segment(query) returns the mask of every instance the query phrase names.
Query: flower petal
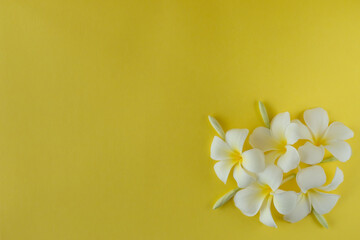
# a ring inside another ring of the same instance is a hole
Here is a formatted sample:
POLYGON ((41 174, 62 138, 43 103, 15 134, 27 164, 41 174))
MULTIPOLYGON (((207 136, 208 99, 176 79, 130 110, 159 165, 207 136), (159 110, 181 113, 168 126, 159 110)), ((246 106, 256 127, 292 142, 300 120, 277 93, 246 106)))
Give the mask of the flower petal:
POLYGON ((298 165, 300 161, 300 158, 298 153, 296 149, 293 147, 289 145, 287 145, 285 154, 281 155, 277 162, 277 164, 283 171, 285 173, 289 172, 290 170, 295 169, 298 165))
POLYGON ((262 151, 267 152, 265 151, 275 150, 276 148, 276 143, 271 135, 271 133, 269 129, 264 127, 257 127, 252 133, 249 138, 250 145, 255 148, 261 149, 262 151))
POLYGON ((275 151, 271 151, 265 154, 265 164, 266 166, 275 164, 276 159, 278 159, 281 154, 279 151, 273 150, 275 151))
POLYGON ((264 171, 258 174, 260 182, 267 185, 274 191, 278 189, 278 188, 281 184, 283 178, 283 174, 281 170, 278 166, 274 165, 270 165, 266 167, 264 171))
POLYGON ((245 151, 242 155, 243 160, 242 164, 248 171, 256 173, 263 171, 265 167, 265 158, 264 154, 261 150, 254 148, 256 149, 252 149, 245 151))
POLYGON ((346 140, 352 138, 354 135, 353 131, 342 123, 338 122, 333 122, 328 128, 325 133, 324 138, 326 138, 328 140, 346 140))
POLYGON ((285 134, 285 136, 287 143, 291 145, 296 143, 300 138, 298 131, 299 126, 295 123, 290 123, 286 129, 285 134))
POLYGON ((310 191, 309 194, 308 193, 312 205, 316 212, 322 215, 323 214, 325 214, 331 211, 332 209, 336 204, 340 196, 335 194, 322 193, 322 192, 317 191, 313 190, 315 191, 310 191))
POLYGON ((232 151, 231 147, 219 137, 215 136, 211 145, 211 152, 210 157, 215 160, 227 160, 231 159, 231 157, 230 155, 232 151))
POLYGON ((315 136, 316 137, 324 136, 323 135, 328 126, 329 122, 329 118, 327 113, 324 109, 320 108, 313 108, 315 109, 306 110, 304 113, 304 119, 307 125, 315 136))
POLYGON ((297 198, 296 205, 294 209, 291 213, 284 216, 284 220, 288 221, 289 222, 294 223, 299 221, 308 215, 311 211, 311 206, 310 201, 305 194, 300 193, 297 198))
POLYGON ((317 188, 323 185, 326 181, 326 176, 324 171, 322 167, 316 165, 314 166, 308 167, 300 170, 297 174, 296 179, 298 185, 302 191, 302 192, 306 193, 309 189, 316 188, 317 188))
POLYGON ((341 169, 337 168, 336 167, 336 171, 331 183, 325 186, 319 187, 318 189, 325 191, 330 191, 334 190, 342 183, 344 179, 344 175, 341 169))
POLYGON ((241 210, 244 215, 248 216, 252 216, 256 215, 260 208, 266 195, 265 196, 261 188, 256 186, 257 185, 252 185, 238 192, 237 192, 234 198, 235 206, 241 210))
POLYGON ((281 141, 285 136, 285 132, 290 123, 290 114, 287 112, 283 112, 285 113, 280 113, 278 114, 272 119, 270 128, 271 134, 276 140, 280 140, 281 141))
POLYGON ((274 194, 274 205, 278 212, 284 215, 289 213, 294 210, 297 200, 297 194, 293 191, 289 191, 277 190, 274 194))
POLYGON ((263 204, 260 210, 260 222, 261 222, 266 225, 270 227, 278 228, 272 216, 271 212, 271 208, 272 196, 269 196, 265 202, 263 204))
POLYGON ((244 143, 249 132, 249 130, 247 129, 232 129, 228 131, 227 130, 225 137, 226 142, 229 144, 232 149, 236 149, 237 150, 241 153, 243 148, 244 143))
POLYGON ((293 144, 297 142, 299 139, 303 139, 312 141, 312 136, 310 131, 308 127, 306 127, 303 123, 296 119, 292 121, 286 130, 285 134, 287 139, 287 143, 289 144, 293 144))
POLYGON ((300 161, 309 164, 317 164, 321 162, 323 160, 325 151, 323 146, 316 146, 310 142, 306 142, 303 146, 299 147, 298 152, 300 157, 300 161))
POLYGON ((231 170, 231 169, 236 162, 231 160, 223 160, 225 161, 220 161, 215 164, 214 167, 215 172, 218 177, 222 182, 226 183, 227 181, 228 176, 231 170))
POLYGON ((245 169, 244 170, 238 162, 235 167, 233 172, 233 176, 237 183, 239 188, 244 188, 248 186, 255 181, 255 178, 248 173, 247 173, 245 169))
POLYGON ((345 162, 351 158, 352 152, 351 148, 349 144, 341 140, 335 140, 337 141, 332 141, 325 146, 326 149, 336 158, 340 161, 343 162, 345 162))

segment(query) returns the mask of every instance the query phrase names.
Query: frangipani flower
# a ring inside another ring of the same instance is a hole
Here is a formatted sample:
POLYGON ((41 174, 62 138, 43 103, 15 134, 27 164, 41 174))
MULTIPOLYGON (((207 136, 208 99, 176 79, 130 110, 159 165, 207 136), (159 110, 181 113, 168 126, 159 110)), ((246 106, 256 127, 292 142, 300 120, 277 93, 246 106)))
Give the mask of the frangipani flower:
POLYGON ((326 181, 326 176, 324 171, 322 167, 316 165, 302 169, 297 173, 296 179, 297 183, 301 190, 301 193, 298 194, 296 205, 294 209, 291 213, 284 216, 285 220, 293 223, 298 221, 302 219, 308 215, 312 211, 312 207, 320 215, 330 212, 337 202, 340 196, 335 194, 331 194, 318 191, 331 191, 336 189, 342 182, 344 177, 342 172, 338 167, 336 170, 335 175, 331 183, 327 186, 323 186, 326 181))
POLYGON ((328 150, 334 157, 343 162, 347 161, 351 156, 351 148, 349 144, 344 141, 353 137, 354 135, 353 131, 340 122, 333 122, 329 127, 329 118, 327 112, 320 107, 304 111, 304 119, 307 127, 299 121, 295 121, 298 125, 298 137, 302 139, 306 139, 310 141, 305 143, 303 146, 299 147, 298 151, 302 162, 309 164, 315 164, 319 163, 323 160, 325 151, 324 148, 328 150))
POLYGON ((263 171, 265 167, 265 159, 264 154, 261 150, 257 149, 252 149, 242 152, 244 143, 249 132, 247 129, 233 129, 226 132, 225 137, 225 141, 215 135, 211 147, 211 158, 220 161, 215 164, 214 168, 216 173, 220 180, 226 183, 229 173, 235 164, 233 175, 239 187, 246 187, 255 180, 251 173, 257 173, 263 171))
POLYGON ((239 186, 225 194, 215 202, 213 209, 219 208, 233 198, 236 206, 247 216, 253 216, 260 212, 260 221, 268 226, 277 227, 271 212, 272 202, 279 213, 284 215, 284 219, 289 222, 297 222, 312 213, 316 219, 323 227, 328 228, 327 221, 323 215, 331 211, 336 204, 340 196, 328 192, 336 189, 342 182, 344 177, 342 172, 338 167, 331 183, 325 186, 326 178, 324 170, 319 166, 313 166, 302 169, 298 166, 300 161, 312 165, 322 162, 329 162, 337 159, 343 162, 347 161, 351 156, 351 148, 345 141, 355 135, 350 129, 340 122, 333 122, 329 127, 329 119, 326 111, 321 108, 310 109, 304 112, 304 118, 306 125, 298 120, 290 121, 290 114, 286 112, 276 115, 270 124, 265 105, 259 101, 259 111, 266 127, 258 127, 252 133, 249 139, 250 144, 254 149, 242 152, 244 142, 248 134, 248 129, 232 129, 225 134, 221 126, 214 117, 209 116, 209 121, 220 137, 214 137, 211 148, 211 158, 219 161, 213 166, 217 175, 225 184, 232 168, 234 167, 233 175, 239 186), (296 181, 301 190, 298 194, 293 191, 285 191, 278 189, 281 184, 295 177, 294 173, 282 180, 283 174, 297 168, 296 181), (305 144, 296 149, 292 145, 296 143, 299 139, 303 139, 305 144), (334 157, 323 160, 326 148, 334 157))
POLYGON ((297 167, 300 161, 299 155, 296 149, 291 145, 297 142, 298 138, 297 124, 291 123, 290 120, 290 115, 288 112, 284 112, 277 115, 273 118, 271 122, 270 129, 264 127, 260 127, 256 128, 250 136, 250 143, 254 148, 258 148, 266 152, 266 159, 267 163, 273 164, 277 159, 277 164, 285 173, 297 167))
POLYGON ((246 188, 236 193, 234 200, 236 207, 240 209, 245 216, 254 216, 260 211, 260 221, 264 224, 271 227, 277 227, 271 213, 271 203, 273 202, 275 207, 280 214, 289 214, 294 208, 296 203, 297 195, 294 191, 283 191, 278 189, 282 182, 283 176, 282 170, 278 166, 272 165, 268 165, 264 171, 258 174, 258 181, 252 184, 246 188))

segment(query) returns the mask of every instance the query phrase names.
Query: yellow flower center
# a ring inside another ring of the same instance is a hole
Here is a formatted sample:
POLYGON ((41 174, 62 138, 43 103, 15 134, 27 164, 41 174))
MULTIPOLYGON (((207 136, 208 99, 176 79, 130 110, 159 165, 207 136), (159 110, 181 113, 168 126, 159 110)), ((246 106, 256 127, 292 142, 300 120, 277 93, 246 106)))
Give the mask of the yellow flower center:
POLYGON ((241 153, 239 151, 235 150, 231 153, 231 157, 234 161, 239 162, 241 163, 243 159, 241 153))
POLYGON ((272 195, 273 190, 269 187, 271 186, 266 185, 262 185, 262 194, 267 196, 268 195, 272 195))
POLYGON ((287 141, 284 137, 280 142, 279 141, 277 145, 277 149, 281 154, 285 154, 286 152, 287 141))
POLYGON ((320 137, 318 136, 314 136, 313 139, 313 144, 316 146, 326 145, 326 139, 321 136, 320 137))

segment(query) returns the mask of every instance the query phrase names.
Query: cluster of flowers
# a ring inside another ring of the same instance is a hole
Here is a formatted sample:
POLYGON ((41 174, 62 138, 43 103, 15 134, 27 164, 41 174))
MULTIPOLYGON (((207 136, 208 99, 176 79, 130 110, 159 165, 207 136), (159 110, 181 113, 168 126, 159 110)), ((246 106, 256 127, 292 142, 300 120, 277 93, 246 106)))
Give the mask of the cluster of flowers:
POLYGON ((260 101, 259 103, 260 112, 267 127, 258 127, 250 135, 249 142, 253 149, 243 151, 243 146, 249 133, 248 129, 231 129, 225 133, 215 118, 209 116, 210 122, 220 137, 215 136, 211 145, 211 159, 218 161, 214 166, 215 173, 225 184, 232 169, 234 178, 237 183, 238 187, 225 195, 214 204, 214 209, 219 207, 234 197, 235 206, 246 216, 253 216, 260 212, 260 221, 264 224, 271 227, 277 227, 270 210, 273 203, 276 210, 283 215, 285 220, 292 223, 302 219, 312 212, 324 227, 328 227, 325 219, 322 215, 331 211, 339 199, 339 195, 327 193, 337 188, 343 182, 343 173, 338 167, 330 184, 324 186, 327 178, 322 167, 318 164, 335 160, 346 162, 351 156, 351 146, 344 141, 353 137, 353 131, 340 122, 334 122, 329 125, 329 120, 327 112, 321 108, 306 110, 303 115, 305 124, 298 120, 291 120, 288 112, 280 113, 273 118, 270 125, 265 107, 260 101), (281 185, 294 177, 301 192, 280 190, 281 185), (324 160, 325 149, 333 156, 324 160), (294 143, 303 144, 296 148, 294 143), (300 169, 300 163, 305 163, 301 166, 307 166, 300 169), (284 174, 288 176, 284 179, 284 174))

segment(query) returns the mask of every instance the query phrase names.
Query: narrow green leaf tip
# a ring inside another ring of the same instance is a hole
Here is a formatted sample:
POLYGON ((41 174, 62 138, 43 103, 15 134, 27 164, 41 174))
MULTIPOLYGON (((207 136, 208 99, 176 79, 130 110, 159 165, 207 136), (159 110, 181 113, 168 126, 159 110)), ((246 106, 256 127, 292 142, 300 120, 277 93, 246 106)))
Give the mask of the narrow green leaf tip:
POLYGON ((291 174, 284 179, 283 178, 282 184, 283 184, 293 179, 294 177, 295 179, 296 174, 294 173, 292 174, 291 174))
POLYGON ((219 135, 220 137, 224 139, 225 138, 225 134, 223 129, 216 119, 214 117, 210 116, 208 116, 209 121, 212 126, 219 135))
POLYGON ((327 229, 329 228, 328 224, 324 216, 323 216, 318 213, 313 209, 312 212, 317 220, 321 225, 327 229))
POLYGON ((321 161, 320 163, 326 163, 331 162, 339 160, 333 156, 330 157, 326 158, 321 161))
POLYGON ((236 193, 240 190, 240 188, 236 188, 232 190, 227 193, 217 200, 215 204, 214 203, 213 208, 214 210, 222 206, 226 203, 232 198, 233 198, 236 193))
POLYGON ((267 128, 270 128, 270 124, 268 115, 265 105, 260 101, 259 100, 258 104, 260 112, 261 115, 264 123, 267 128))

